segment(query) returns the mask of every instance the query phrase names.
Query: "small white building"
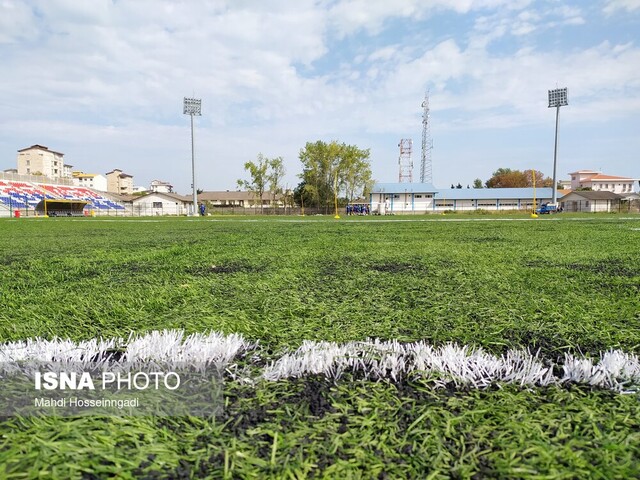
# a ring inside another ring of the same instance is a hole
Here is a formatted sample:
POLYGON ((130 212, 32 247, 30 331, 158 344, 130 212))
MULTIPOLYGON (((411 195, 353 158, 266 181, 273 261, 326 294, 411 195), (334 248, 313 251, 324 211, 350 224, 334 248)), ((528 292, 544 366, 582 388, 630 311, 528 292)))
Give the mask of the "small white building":
POLYGON ((559 199, 560 207, 566 212, 607 212, 618 211, 621 204, 622 196, 608 191, 572 191, 559 199))
POLYGON ((172 193, 149 193, 144 195, 139 196, 132 199, 132 211, 133 215, 138 216, 151 215, 149 216, 166 215, 187 215, 193 202, 192 198, 172 193))
POLYGON ((73 183, 76 186, 89 188, 103 192, 107 192, 107 179, 104 175, 98 174, 85 173, 80 171, 75 171, 72 173, 73 183))
POLYGON ((579 189, 589 188, 593 191, 606 191, 618 194, 624 194, 633 193, 634 189, 634 183, 637 179, 619 176, 606 175, 601 172, 589 170, 580 170, 575 172, 570 173, 571 179, 571 190, 575 191, 579 189))

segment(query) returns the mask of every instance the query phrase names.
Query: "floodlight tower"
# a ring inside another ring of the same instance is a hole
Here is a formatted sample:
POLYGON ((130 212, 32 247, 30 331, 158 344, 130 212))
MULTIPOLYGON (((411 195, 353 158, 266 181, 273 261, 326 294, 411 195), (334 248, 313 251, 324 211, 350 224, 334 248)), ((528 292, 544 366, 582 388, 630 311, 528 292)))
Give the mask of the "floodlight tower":
POLYGON ((429 91, 427 90, 425 94, 425 98, 422 104, 423 110, 423 120, 422 143, 422 153, 421 160, 420 181, 422 183, 433 183, 432 172, 432 162, 431 151, 433 148, 433 144, 430 132, 430 122, 429 115, 430 117, 429 102, 429 91))
POLYGON ((398 163, 399 165, 399 182, 401 183, 405 182, 412 183, 412 178, 413 164, 411 156, 412 152, 412 139, 401 139, 399 144, 398 144, 400 151, 398 163))
POLYGON ((201 116, 201 99, 184 97, 183 110, 183 114, 190 115, 191 131, 191 141, 192 163, 192 188, 193 202, 191 216, 197 216, 197 193, 195 169, 195 160, 194 137, 193 116, 201 116))
POLYGON ((556 177, 557 166, 558 130, 559 114, 560 106, 568 106, 568 97, 567 88, 558 88, 560 89, 548 90, 548 108, 556 107, 555 137, 554 152, 553 175, 552 198, 552 204, 557 205, 557 175, 556 177))

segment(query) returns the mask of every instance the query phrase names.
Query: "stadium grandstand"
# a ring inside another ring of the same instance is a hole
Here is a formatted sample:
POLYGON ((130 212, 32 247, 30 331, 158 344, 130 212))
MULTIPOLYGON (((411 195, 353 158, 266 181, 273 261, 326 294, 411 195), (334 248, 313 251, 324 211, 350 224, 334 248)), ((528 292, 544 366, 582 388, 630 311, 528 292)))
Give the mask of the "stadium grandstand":
POLYGON ((75 186, 4 180, 0 179, 0 216, 40 215, 61 216, 79 216, 97 214, 97 215, 124 212, 125 208, 122 204, 111 199, 89 188, 75 186))

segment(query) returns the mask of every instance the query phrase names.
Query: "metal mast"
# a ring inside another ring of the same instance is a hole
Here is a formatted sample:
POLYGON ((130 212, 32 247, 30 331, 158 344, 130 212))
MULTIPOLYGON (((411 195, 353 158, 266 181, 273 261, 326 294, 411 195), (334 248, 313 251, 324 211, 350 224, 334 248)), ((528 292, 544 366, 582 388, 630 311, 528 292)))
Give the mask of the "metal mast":
POLYGON ((399 182, 402 183, 407 182, 412 184, 412 178, 413 164, 411 156, 412 152, 412 139, 401 139, 399 144, 398 144, 400 151, 398 162, 399 166, 399 182))
POLYGON ((431 151, 433 148, 433 144, 430 133, 429 106, 429 93, 428 89, 425 93, 425 98, 422 104, 423 110, 423 120, 422 143, 422 150, 420 174, 420 183, 433 183, 432 172, 432 162, 431 151))
POLYGON ((193 216, 198 216, 197 194, 195 162, 194 134, 193 121, 193 116, 201 116, 201 99, 184 97, 183 108, 183 114, 190 116, 191 124, 191 145, 192 167, 192 202, 193 202, 191 214, 193 216))
POLYGON ((549 98, 548 107, 551 108, 556 108, 555 136, 554 149, 553 175, 552 198, 552 204, 557 205, 557 177, 556 175, 557 167, 558 133, 559 111, 561 106, 568 106, 568 99, 567 88, 558 88, 553 90, 548 90, 548 100, 549 98))

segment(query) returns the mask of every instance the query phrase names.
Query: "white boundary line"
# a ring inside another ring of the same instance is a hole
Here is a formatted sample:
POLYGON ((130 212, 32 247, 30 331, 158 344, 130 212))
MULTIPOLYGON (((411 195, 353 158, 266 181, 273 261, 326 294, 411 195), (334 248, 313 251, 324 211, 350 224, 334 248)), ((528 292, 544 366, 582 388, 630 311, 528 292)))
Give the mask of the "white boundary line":
MULTIPOLYGON (((606 351, 597 359, 566 354, 562 364, 557 364, 524 350, 511 350, 498 357, 477 348, 449 344, 439 347, 430 346, 423 341, 408 343, 389 341, 370 340, 359 342, 336 343, 305 341, 296 351, 285 353, 264 367, 256 377, 243 380, 254 381, 261 380, 274 381, 320 374, 336 381, 349 371, 373 380, 389 378, 394 381, 415 375, 427 378, 437 387, 452 383, 456 385, 483 388, 493 384, 514 384, 524 387, 559 385, 574 382, 626 393, 640 392, 640 360, 638 356, 618 350, 606 351), (554 368, 563 370, 562 376, 554 375, 554 368)), ((232 371, 238 366, 232 362, 239 355, 254 349, 259 356, 259 344, 248 342, 239 334, 225 335, 219 332, 185 335, 183 330, 164 330, 132 335, 126 340, 117 338, 82 341, 32 339, 0 344, 0 377, 15 370, 24 361, 89 364, 102 363, 116 363, 142 364, 150 362, 209 364, 232 371), (119 352, 117 360, 113 351, 119 352)))

